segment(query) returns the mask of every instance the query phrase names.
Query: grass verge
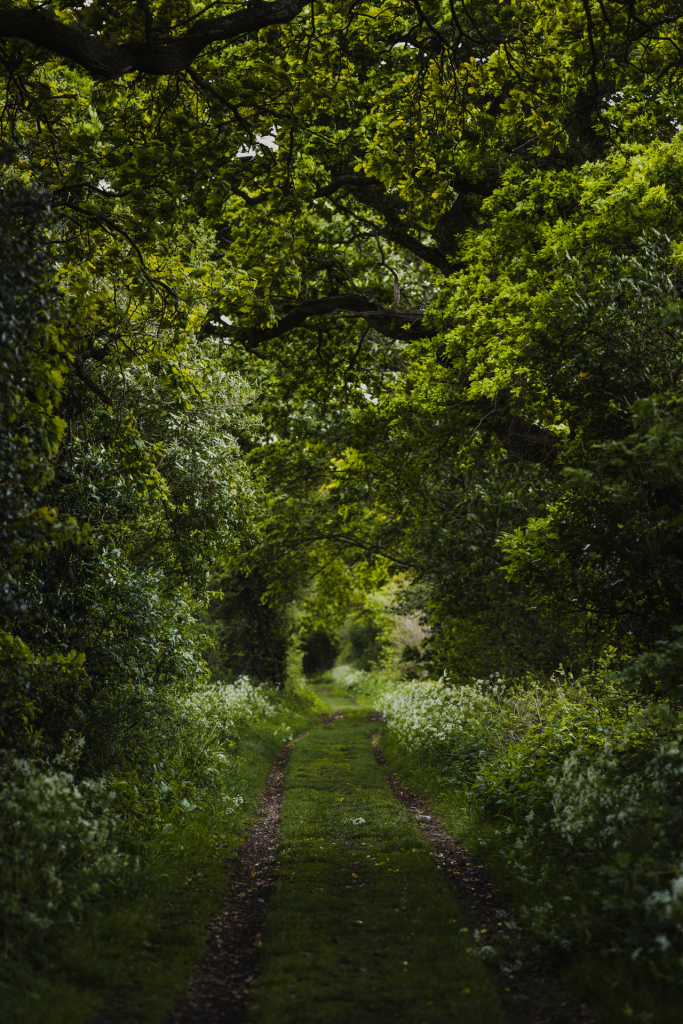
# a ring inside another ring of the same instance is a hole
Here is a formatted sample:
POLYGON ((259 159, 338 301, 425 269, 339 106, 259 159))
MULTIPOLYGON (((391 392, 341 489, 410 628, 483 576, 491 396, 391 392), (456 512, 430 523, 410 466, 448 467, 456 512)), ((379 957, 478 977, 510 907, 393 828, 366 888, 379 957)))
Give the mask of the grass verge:
MULTIPOLYGON (((254 730, 240 741, 224 783, 231 796, 240 795, 244 802, 227 814, 220 792, 186 816, 185 824, 162 846, 158 847, 137 877, 136 889, 114 906, 93 913, 79 929, 71 929, 58 936, 40 964, 14 965, 4 980, 2 1021, 24 1024, 85 1024, 100 1017, 109 1024, 162 1024, 184 991, 205 944, 207 924, 222 907, 230 875, 227 865, 256 817, 255 813, 271 765, 281 745, 271 732, 254 730)), ((316 723, 318 715, 310 713, 302 727, 316 723)))
POLYGON ((471 926, 434 863, 429 845, 409 815, 389 791, 372 755, 369 740, 376 727, 355 709, 345 711, 343 718, 315 729, 297 744, 289 762, 281 821, 280 843, 281 883, 269 906, 263 936, 265 956, 263 975, 255 989, 250 1015, 255 1024, 356 1024, 400 1021, 421 1024, 458 1021, 462 1024, 499 1024, 503 1019, 493 981, 484 967, 466 951, 460 931, 471 926))
MULTIPOLYGON (((649 965, 615 952, 602 953, 594 948, 578 952, 562 954, 562 962, 548 958, 542 966, 557 970, 568 987, 580 998, 590 1001, 605 1024, 625 1024, 629 1021, 644 1024, 679 1024, 681 1017, 681 987, 677 980, 657 976, 649 965)), ((535 945, 542 945, 543 935, 534 932, 525 918, 524 907, 539 903, 538 886, 533 893, 507 866, 505 859, 498 855, 498 825, 477 806, 465 789, 457 789, 445 782, 437 767, 429 764, 400 747, 389 727, 382 731, 382 749, 394 770, 416 794, 428 799, 449 833, 486 864, 501 891, 510 897, 512 908, 524 922, 535 945)))

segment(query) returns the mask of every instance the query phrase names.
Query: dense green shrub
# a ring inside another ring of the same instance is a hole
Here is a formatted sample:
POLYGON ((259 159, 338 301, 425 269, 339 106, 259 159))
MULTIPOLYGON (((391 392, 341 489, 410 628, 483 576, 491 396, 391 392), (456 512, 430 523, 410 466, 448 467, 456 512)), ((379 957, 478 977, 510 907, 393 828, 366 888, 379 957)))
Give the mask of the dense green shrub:
POLYGON ((683 952, 683 804, 680 797, 683 778, 683 719, 663 715, 616 684, 593 678, 578 681, 559 675, 550 686, 533 682, 507 687, 502 680, 478 681, 468 685, 450 685, 447 681, 404 684, 383 695, 380 702, 398 742, 434 766, 450 785, 465 786, 471 806, 483 808, 495 825, 495 843, 489 854, 501 860, 525 887, 524 917, 542 950, 583 948, 620 949, 634 956, 664 957, 660 969, 683 952))
POLYGON ((29 945, 39 948, 44 934, 79 922, 91 901, 105 899, 112 886, 121 882, 131 866, 131 859, 116 847, 116 832, 120 817, 115 791, 107 779, 76 781, 73 771, 82 744, 76 744, 68 753, 59 755, 49 764, 4 756, 0 764, 0 921, 3 956, 20 957, 29 945))
POLYGON ((54 461, 66 424, 58 414, 64 377, 68 365, 59 329, 62 313, 54 270, 51 264, 45 229, 52 216, 46 196, 14 183, 0 191, 0 741, 18 742, 30 747, 34 738, 37 707, 37 679, 69 668, 26 647, 5 628, 12 621, 25 625, 35 609, 22 579, 25 559, 48 554, 66 541, 79 539, 79 531, 73 518, 49 507, 42 494, 54 475, 54 461))
POLYGON ((78 763, 84 752, 83 739, 72 741, 61 753, 46 761, 22 759, 5 754, 0 766, 0 939, 5 959, 39 958, 56 938, 62 940, 70 927, 78 925, 90 910, 104 907, 116 895, 144 891, 150 871, 180 845, 196 814, 208 813, 223 817, 239 814, 243 799, 239 783, 240 765, 250 744, 264 735, 278 746, 309 726, 319 706, 310 694, 293 690, 274 691, 242 679, 235 685, 202 682, 191 691, 180 689, 167 694, 165 715, 155 720, 144 745, 140 744, 127 770, 84 779, 78 763))

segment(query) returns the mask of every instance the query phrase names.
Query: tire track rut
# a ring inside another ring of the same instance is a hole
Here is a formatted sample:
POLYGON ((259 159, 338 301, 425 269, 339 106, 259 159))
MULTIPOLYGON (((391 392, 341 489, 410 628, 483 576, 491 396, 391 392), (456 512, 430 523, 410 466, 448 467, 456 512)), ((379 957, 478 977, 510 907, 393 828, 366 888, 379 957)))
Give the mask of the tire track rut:
MULTIPOLYGON (((524 944, 524 932, 510 912, 508 902, 495 885, 483 866, 449 835, 427 801, 417 796, 392 772, 388 761, 379 746, 377 732, 372 738, 372 750, 378 764, 384 771, 386 780, 393 794, 415 818, 418 825, 432 845, 437 862, 446 875, 460 902, 473 916, 480 935, 493 936, 503 928, 517 936, 520 947, 524 944)), ((511 971, 498 969, 499 992, 508 1019, 514 1024, 599 1024, 599 1020, 591 1007, 578 1001, 565 991, 557 978, 523 969, 519 973, 511 971)))
POLYGON ((252 984, 259 973, 261 957, 260 937, 267 903, 276 886, 279 866, 275 852, 280 820, 280 807, 284 792, 284 780, 287 763, 297 737, 282 748, 268 775, 266 786, 258 812, 260 817, 229 866, 233 874, 224 909, 208 927, 210 934, 202 961, 191 981, 183 1005, 169 1016, 167 1024, 243 1024, 247 1016, 247 1003, 252 984))

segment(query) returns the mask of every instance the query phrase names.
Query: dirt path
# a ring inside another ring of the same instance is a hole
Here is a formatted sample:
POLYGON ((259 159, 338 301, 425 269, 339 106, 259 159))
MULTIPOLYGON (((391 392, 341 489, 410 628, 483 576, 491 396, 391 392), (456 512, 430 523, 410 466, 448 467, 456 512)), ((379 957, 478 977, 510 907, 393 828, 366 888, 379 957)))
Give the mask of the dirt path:
POLYGON ((225 909, 212 923, 204 957, 191 983, 186 1000, 180 1009, 169 1017, 168 1024, 241 1024, 247 1017, 247 999, 260 966, 261 952, 261 938, 266 902, 275 888, 278 872, 276 845, 286 766, 294 743, 289 743, 281 751, 270 772, 259 810, 260 818, 241 847, 232 868, 236 874, 227 893, 225 909))
POLYGON ((483 935, 513 922, 508 908, 481 866, 449 837, 426 803, 414 794, 392 773, 376 742, 376 717, 346 706, 344 715, 337 711, 296 745, 288 744, 271 770, 258 823, 240 850, 225 909, 212 924, 207 950, 182 1007, 169 1018, 168 1024, 307 1024, 465 1024, 596 1024, 592 1011, 568 998, 550 978, 495 973, 469 952, 474 927, 483 935))

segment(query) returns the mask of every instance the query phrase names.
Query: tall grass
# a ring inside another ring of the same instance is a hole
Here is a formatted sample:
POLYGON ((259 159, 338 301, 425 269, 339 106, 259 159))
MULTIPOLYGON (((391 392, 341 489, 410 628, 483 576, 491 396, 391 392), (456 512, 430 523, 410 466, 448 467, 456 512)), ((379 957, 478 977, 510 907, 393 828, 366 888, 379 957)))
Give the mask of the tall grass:
MULTIPOLYGON (((559 676, 546 685, 534 679, 510 687, 498 679, 455 685, 447 681, 399 684, 378 701, 389 720, 384 746, 398 767, 435 800, 453 830, 473 851, 482 855, 515 900, 516 913, 527 933, 525 956, 531 960, 583 964, 580 971, 602 995, 613 984, 616 992, 640 978, 639 994, 627 999, 614 994, 614 1019, 638 1013, 641 1020, 669 1020, 681 997, 683 942, 683 720, 633 696, 601 677, 578 681, 559 676), (614 981, 602 986, 595 976, 601 970, 614 981)), ((510 958, 510 951, 480 938, 483 955, 510 958)))
POLYGON ((217 909, 227 883, 225 860, 236 850, 252 817, 271 762, 282 744, 318 718, 315 698, 300 691, 277 692, 241 680, 237 685, 207 684, 175 697, 175 722, 158 722, 159 735, 150 737, 149 747, 157 756, 134 772, 91 780, 78 778, 79 742, 52 761, 29 761, 5 756, 0 804, 0 915, 3 943, 0 983, 7 1018, 23 1022, 86 1022, 116 984, 128 980, 133 962, 137 1003, 149 1001, 151 1020, 164 1020, 201 949, 206 933, 203 925, 217 909), (170 899, 182 908, 183 927, 165 927, 162 922, 170 899))

